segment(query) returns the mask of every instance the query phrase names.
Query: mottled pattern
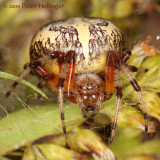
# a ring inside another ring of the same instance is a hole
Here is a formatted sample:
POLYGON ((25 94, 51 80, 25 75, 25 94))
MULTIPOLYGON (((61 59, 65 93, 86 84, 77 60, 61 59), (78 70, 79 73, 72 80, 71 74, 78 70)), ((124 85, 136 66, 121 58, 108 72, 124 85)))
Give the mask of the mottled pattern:
MULTIPOLYGON (((112 29, 111 37, 113 37, 113 43, 111 47, 113 48, 117 48, 125 46, 124 45, 124 39, 122 34, 116 29, 114 29, 113 31, 112 29)), ((119 48, 122 49, 124 48, 119 48)), ((117 51, 118 53, 118 50, 117 51)))
MULTIPOLYGON (((91 58, 92 59, 99 55, 104 47, 107 45, 110 45, 109 40, 110 40, 109 38, 111 37, 108 37, 107 31, 102 29, 101 26, 105 25, 103 23, 99 23, 97 24, 92 24, 89 26, 89 30, 91 37, 91 39, 89 41, 89 54, 91 58)), ((106 27, 108 24, 107 22, 106 27)))
POLYGON ((30 51, 31 59, 34 59, 35 60, 42 57, 46 55, 49 55, 53 52, 51 50, 46 47, 47 42, 49 44, 50 44, 50 40, 49 39, 45 42, 45 46, 43 46, 42 41, 39 41, 35 42, 33 46, 31 46, 30 51))
POLYGON ((99 18, 91 18, 78 17, 74 18, 70 18, 65 20, 54 21, 46 25, 36 33, 32 41, 31 46, 30 52, 31 60, 35 60, 46 55, 50 55, 54 51, 59 51, 65 54, 70 50, 75 51, 76 73, 89 72, 96 72, 103 71, 105 64, 108 51, 114 51, 121 55, 121 53, 124 45, 123 40, 123 36, 119 29, 113 24, 109 21, 105 19, 99 18))
POLYGON ((78 49, 79 54, 81 54, 81 61, 83 57, 83 52, 82 43, 80 43, 78 35, 78 33, 77 29, 72 26, 65 27, 61 26, 56 27, 56 26, 53 25, 49 30, 51 31, 58 32, 59 32, 59 34, 55 39, 55 43, 51 44, 53 48, 53 50, 59 50, 57 51, 64 49, 62 50, 66 53, 69 50, 74 50, 78 49))

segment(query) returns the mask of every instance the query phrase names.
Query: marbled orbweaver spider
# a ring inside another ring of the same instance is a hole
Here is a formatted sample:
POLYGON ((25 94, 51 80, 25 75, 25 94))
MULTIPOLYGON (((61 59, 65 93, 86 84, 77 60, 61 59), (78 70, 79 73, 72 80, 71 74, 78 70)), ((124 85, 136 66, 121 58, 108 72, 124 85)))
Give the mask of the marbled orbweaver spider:
POLYGON ((54 21, 42 27, 35 35, 32 40, 30 48, 30 62, 28 66, 20 76, 14 83, 6 95, 7 98, 9 95, 19 82, 23 78, 32 70, 34 70, 40 78, 40 82, 38 86, 46 85, 52 92, 58 93, 63 131, 66 135, 66 129, 64 121, 63 104, 63 96, 69 101, 73 103, 78 103, 85 118, 87 115, 88 111, 93 111, 91 116, 95 116, 99 111, 101 103, 111 98, 115 89, 117 97, 115 115, 110 138, 110 142, 112 142, 114 136, 118 115, 119 108, 122 96, 122 92, 121 71, 123 71, 135 90, 138 94, 143 110, 145 122, 145 131, 148 131, 148 123, 146 110, 140 87, 130 71, 135 71, 138 69, 133 66, 128 66, 126 63, 132 53, 124 48, 124 40, 121 31, 111 22, 105 19, 99 18, 94 18, 76 17, 63 20, 54 21))

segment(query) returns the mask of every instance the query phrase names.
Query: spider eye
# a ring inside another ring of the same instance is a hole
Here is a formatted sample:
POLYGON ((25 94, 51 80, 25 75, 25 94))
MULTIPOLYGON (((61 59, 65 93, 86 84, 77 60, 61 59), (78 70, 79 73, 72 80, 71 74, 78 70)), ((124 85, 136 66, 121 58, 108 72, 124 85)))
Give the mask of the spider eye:
POLYGON ((99 88, 99 85, 95 86, 98 88, 99 88))
POLYGON ((81 87, 80 85, 80 89, 83 89, 82 85, 81 87))

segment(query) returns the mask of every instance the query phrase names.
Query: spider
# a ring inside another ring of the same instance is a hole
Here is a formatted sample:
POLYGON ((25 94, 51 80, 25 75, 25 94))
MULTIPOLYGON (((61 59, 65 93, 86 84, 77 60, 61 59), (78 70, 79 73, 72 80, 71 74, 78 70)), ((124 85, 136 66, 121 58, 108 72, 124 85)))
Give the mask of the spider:
POLYGON ((124 40, 123 35, 119 29, 111 22, 102 18, 92 17, 75 17, 62 20, 54 21, 42 27, 34 36, 31 42, 30 49, 30 63, 19 77, 13 84, 5 96, 8 97, 20 80, 33 70, 35 71, 40 80, 38 86, 39 88, 45 85, 52 91, 58 94, 59 104, 63 131, 66 135, 66 129, 64 120, 63 101, 64 96, 69 101, 73 103, 78 103, 80 107, 84 117, 92 116, 93 117, 98 113, 101 103, 110 99, 115 91, 117 96, 115 115, 109 142, 112 142, 115 132, 119 109, 122 97, 122 92, 121 71, 123 71, 133 87, 138 94, 143 110, 145 122, 145 130, 147 133, 148 127, 148 122, 146 110, 143 98, 142 99, 141 88, 134 77, 130 72, 139 70, 136 67, 127 65, 126 63, 132 53, 124 48, 124 40), (89 116, 89 110, 92 114, 89 116))

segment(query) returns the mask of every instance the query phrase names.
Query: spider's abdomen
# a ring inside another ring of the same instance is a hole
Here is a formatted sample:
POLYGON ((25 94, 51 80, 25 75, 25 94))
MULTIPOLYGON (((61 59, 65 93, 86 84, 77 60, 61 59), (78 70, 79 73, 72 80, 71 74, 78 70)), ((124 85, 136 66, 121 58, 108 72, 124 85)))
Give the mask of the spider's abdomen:
MULTIPOLYGON (((88 73, 89 72, 95 73, 100 72, 105 70, 106 56, 108 51, 114 51, 120 54, 123 48, 123 36, 119 29, 113 24, 109 21, 105 19, 99 18, 94 18, 74 17, 76 18, 71 18, 64 20, 55 21, 48 24, 41 28, 35 35, 31 43, 30 54, 32 61, 50 54, 54 51, 58 51, 60 52, 67 53, 67 51, 71 50, 75 51, 76 69, 76 74, 88 73)), ((57 60, 53 60, 50 64, 49 70, 53 73, 57 75, 59 74, 58 64, 57 60)))

